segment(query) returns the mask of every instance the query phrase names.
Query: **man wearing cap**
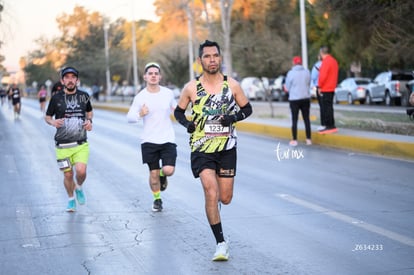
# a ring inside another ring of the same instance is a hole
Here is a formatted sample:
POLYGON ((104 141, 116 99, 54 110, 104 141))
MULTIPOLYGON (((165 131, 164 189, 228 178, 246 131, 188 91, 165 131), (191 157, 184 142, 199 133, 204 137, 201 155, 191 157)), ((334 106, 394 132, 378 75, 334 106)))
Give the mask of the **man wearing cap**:
POLYGON ((300 56, 295 56, 292 61, 293 66, 286 76, 285 86, 288 92, 289 96, 288 98, 291 111, 292 126, 291 127, 292 135, 292 139, 288 145, 294 146, 298 146, 297 137, 297 126, 299 111, 301 112, 304 122, 305 126, 306 138, 306 145, 312 145, 311 139, 310 114, 310 94, 309 90, 310 82, 310 74, 308 70, 304 68, 302 64, 302 60, 300 56))
POLYGON ((93 116, 92 107, 88 93, 78 90, 77 87, 79 73, 74 67, 67 67, 62 70, 60 74, 63 91, 53 95, 50 101, 46 112, 45 121, 50 125, 56 128, 55 141, 57 162, 60 169, 64 174, 64 185, 69 198, 67 209, 68 213, 76 211, 76 203, 74 195, 76 193, 76 199, 80 205, 85 203, 85 197, 82 186, 86 178, 87 163, 89 158, 89 148, 86 131, 92 131, 92 118, 93 116), (74 179, 74 169, 76 173, 76 179, 74 179))
POLYGON ((161 70, 159 64, 153 62, 146 64, 144 70, 144 80, 147 86, 135 96, 133 101, 127 114, 127 119, 129 123, 136 123, 142 119, 143 123, 143 130, 141 134, 141 143, 142 161, 147 164, 150 172, 149 179, 149 185, 153 195, 153 204, 152 209, 155 213, 163 210, 163 203, 161 197, 161 191, 165 190, 168 184, 167 177, 174 174, 177 155, 175 140, 175 134, 170 116, 171 116, 177 104, 172 90, 166 87, 160 85, 161 75, 161 70))

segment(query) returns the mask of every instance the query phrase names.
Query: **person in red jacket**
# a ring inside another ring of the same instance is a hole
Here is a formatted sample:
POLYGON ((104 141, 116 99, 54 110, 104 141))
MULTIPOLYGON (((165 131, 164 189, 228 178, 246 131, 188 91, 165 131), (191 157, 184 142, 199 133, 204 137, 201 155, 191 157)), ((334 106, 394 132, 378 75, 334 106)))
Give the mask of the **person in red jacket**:
POLYGON ((338 64, 335 58, 329 54, 329 48, 326 46, 322 46, 320 49, 320 55, 322 59, 322 63, 320 68, 318 82, 318 88, 321 94, 322 100, 322 111, 321 124, 325 126, 323 129, 319 130, 319 134, 325 134, 334 133, 338 131, 335 125, 333 105, 334 92, 337 85, 338 77, 338 64))

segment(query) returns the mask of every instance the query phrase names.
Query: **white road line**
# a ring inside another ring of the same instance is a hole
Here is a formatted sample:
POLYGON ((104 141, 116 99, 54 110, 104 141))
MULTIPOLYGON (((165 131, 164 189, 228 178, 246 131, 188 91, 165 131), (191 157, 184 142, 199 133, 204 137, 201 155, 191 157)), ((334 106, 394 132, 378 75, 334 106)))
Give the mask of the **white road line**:
POLYGON ((23 241, 22 247, 26 248, 29 247, 33 247, 37 248, 40 247, 40 243, 37 237, 36 236, 36 232, 32 219, 31 213, 29 207, 20 206, 16 208, 16 216, 17 224, 21 233, 23 241))
POLYGON ((414 239, 374 225, 360 221, 350 216, 345 215, 327 208, 314 204, 287 194, 278 194, 278 197, 290 202, 321 213, 336 219, 364 229, 366 230, 383 236, 401 243, 405 245, 414 246, 414 239))

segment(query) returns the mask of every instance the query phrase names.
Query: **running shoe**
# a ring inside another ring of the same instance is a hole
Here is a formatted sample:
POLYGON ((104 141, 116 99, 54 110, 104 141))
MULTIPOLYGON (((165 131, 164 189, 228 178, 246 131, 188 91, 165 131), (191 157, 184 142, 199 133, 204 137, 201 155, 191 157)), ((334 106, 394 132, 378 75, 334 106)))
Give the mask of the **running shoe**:
POLYGON ((66 211, 69 212, 75 212, 76 210, 76 201, 73 199, 72 199, 68 201, 68 203, 66 211))
POLYGON ((216 247, 216 252, 215 252, 212 260, 215 261, 227 261, 229 257, 228 246, 226 242, 224 241, 219 243, 218 243, 216 247))
POLYGON ((309 145, 307 146, 312 145, 312 143, 311 139, 306 139, 306 145, 309 145))
POLYGON ((298 142, 295 140, 291 140, 289 143, 290 146, 294 147, 298 145, 298 142))
POLYGON ((166 190, 166 189, 168 185, 168 181, 166 176, 161 176, 160 174, 160 190, 162 191, 166 190))
POLYGON ((161 199, 157 199, 155 200, 154 200, 153 204, 152 211, 157 212, 158 212, 162 211, 163 207, 162 206, 162 201, 161 199))
POLYGON ((80 205, 86 204, 85 203, 85 197, 84 193, 82 189, 75 189, 76 197, 77 200, 80 205))
POLYGON ((338 129, 335 127, 331 128, 325 128, 321 130, 318 131, 319 134, 330 134, 338 132, 338 129))

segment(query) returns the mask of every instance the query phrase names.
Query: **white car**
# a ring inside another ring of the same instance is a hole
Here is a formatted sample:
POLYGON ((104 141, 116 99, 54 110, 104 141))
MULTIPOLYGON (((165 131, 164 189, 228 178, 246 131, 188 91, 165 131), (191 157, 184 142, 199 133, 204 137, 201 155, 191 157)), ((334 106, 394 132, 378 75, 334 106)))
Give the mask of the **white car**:
POLYGON ((266 95, 266 91, 264 86, 260 78, 256 77, 247 77, 243 79, 242 80, 240 84, 245 94, 249 100, 265 100, 266 95))

